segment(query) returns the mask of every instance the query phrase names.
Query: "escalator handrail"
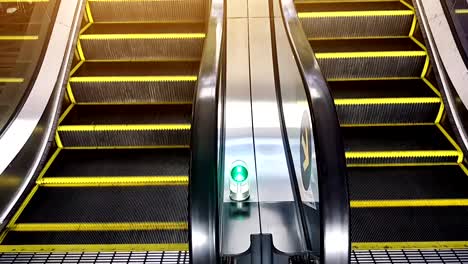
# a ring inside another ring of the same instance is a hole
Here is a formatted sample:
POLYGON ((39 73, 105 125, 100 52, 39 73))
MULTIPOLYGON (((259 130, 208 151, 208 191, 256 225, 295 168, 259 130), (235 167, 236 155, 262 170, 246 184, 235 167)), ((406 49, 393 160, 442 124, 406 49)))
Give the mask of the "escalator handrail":
POLYGON ((220 65, 222 46, 224 11, 224 0, 211 0, 211 4, 204 47, 197 84, 194 96, 192 128, 191 137, 191 153, 189 197, 189 243, 191 263, 198 264, 206 263, 211 264, 217 263, 219 258, 218 212, 217 162, 218 152, 217 148, 218 114, 218 88, 220 72, 220 65))
POLYGON ((343 142, 335 105, 326 81, 319 67, 313 51, 301 26, 294 4, 293 0, 278 0, 287 34, 305 89, 311 114, 316 150, 319 185, 320 221, 321 229, 320 246, 321 244, 320 262, 325 264, 338 263, 349 263, 350 254, 349 223, 349 213, 350 209, 347 180, 346 162, 343 142))

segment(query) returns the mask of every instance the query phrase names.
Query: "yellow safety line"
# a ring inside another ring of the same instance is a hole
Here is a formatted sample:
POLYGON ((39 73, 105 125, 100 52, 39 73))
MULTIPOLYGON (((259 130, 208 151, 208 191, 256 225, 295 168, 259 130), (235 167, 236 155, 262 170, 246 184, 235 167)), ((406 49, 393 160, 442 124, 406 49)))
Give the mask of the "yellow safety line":
POLYGON ((169 82, 194 81, 193 82, 197 81, 197 76, 94 76, 90 77, 89 75, 85 77, 71 77, 69 82, 164 82, 162 81, 169 82))
POLYGON ((444 111, 444 103, 442 102, 440 106, 439 111, 437 115, 435 120, 435 124, 441 123, 439 122, 441 121, 444 111))
POLYGON ((458 150, 427 150, 423 151, 379 151, 371 152, 373 151, 364 152, 366 151, 360 152, 346 152, 345 155, 347 159, 370 158, 397 158, 416 157, 414 158, 422 157, 420 158, 429 157, 458 157, 459 155, 458 150))
POLYGON ((9 41, 10 40, 38 40, 39 38, 38 36, 34 35, 0 35, 0 41, 5 40, 9 41))
POLYGON ((92 15, 91 10, 89 3, 89 0, 86 4, 85 8, 88 19, 90 23, 94 23, 94 19, 92 15))
POLYGON ((427 56, 426 51, 377 51, 373 52, 344 52, 322 53, 316 53, 316 59, 331 59, 352 58, 356 58, 391 57, 414 57, 427 56))
POLYGON ((72 109, 74 106, 74 104, 70 104, 67 108, 62 114, 60 118, 59 117, 58 125, 60 125, 63 120, 64 120, 67 115, 72 109))
POLYGON ((442 162, 440 163, 391 163, 371 164, 348 164, 347 167, 407 167, 426 166, 454 166, 459 164, 455 162, 442 162))
POLYGON ((62 148, 57 148, 44 167, 39 175, 37 180, 39 180, 43 178, 47 171, 53 163, 56 158, 59 154, 62 148))
POLYGON ((74 96, 73 91, 71 87, 70 82, 67 82, 67 93, 70 100, 72 104, 76 104, 76 100, 74 96))
POLYGON ((463 161, 463 152, 462 150, 455 141, 442 126, 438 123, 436 123, 436 125, 443 134, 452 145, 457 151, 459 155, 457 162, 460 163, 463 161))
POLYGON ((414 34, 416 27, 417 22, 416 15, 413 15, 412 25, 411 26, 410 31, 408 35, 410 37, 412 37, 414 34))
POLYGON ((104 40, 127 39, 200 39, 205 38, 205 33, 160 33, 138 34, 131 34, 92 34, 80 35, 80 40, 104 40))
POLYGON ((76 60, 80 60, 80 57, 78 53, 77 49, 74 50, 74 55, 76 60))
POLYGON ((80 105, 190 105, 194 102, 190 101, 170 102, 163 101, 159 102, 123 102, 125 101, 119 102, 108 102, 102 101, 104 102, 78 102, 75 104, 80 105))
POLYGON ((401 3, 410 9, 414 11, 414 7, 406 2, 405 0, 400 0, 400 4, 401 3))
POLYGON ((426 54, 426 58, 424 66, 421 74, 421 78, 425 78, 429 68, 430 62, 429 56, 427 55, 426 54))
POLYGON ((422 79, 419 77, 376 77, 372 78, 328 78, 327 80, 328 82, 351 81, 364 81, 391 80, 415 80, 422 79))
POLYGON ((55 133, 55 141, 58 148, 60 149, 64 147, 59 134, 57 130, 55 133))
POLYGON ((80 150, 101 149, 183 149, 187 148, 187 149, 191 146, 187 145, 154 145, 152 146, 91 146, 87 147, 83 146, 76 147, 64 146, 63 149, 70 150, 80 150))
POLYGON ((341 127, 384 127, 406 126, 423 126, 434 125, 434 123, 376 123, 362 124, 358 124, 352 123, 354 124, 340 124, 341 127))
POLYGON ((71 76, 83 65, 85 61, 79 61, 72 70, 71 69, 70 76, 71 76))
POLYGON ((8 231, 21 232, 32 232, 36 231, 45 232, 51 232, 68 231, 72 232, 77 231, 126 231, 149 230, 188 230, 188 222, 122 222, 120 223, 24 223, 16 224, 10 227, 8 231))
POLYGON ((352 242, 352 250, 378 250, 407 249, 447 249, 468 248, 468 241, 427 241, 423 242, 352 242))
POLYGON ((465 174, 467 177, 468 175, 468 170, 465 166, 465 165, 461 163, 459 164, 461 168, 465 174))
POLYGON ((0 244, 2 243, 5 238, 8 234, 9 230, 8 232, 8 229, 4 230, 0 235, 0 244))
POLYGON ((426 199, 416 200, 412 199, 410 200, 362 200, 357 200, 351 201, 351 208, 367 208, 388 207, 425 207, 458 206, 468 206, 468 199, 426 199))
POLYGON ((37 184, 44 187, 100 187, 123 186, 140 186, 144 185, 146 186, 150 185, 154 186, 169 185, 188 185, 188 176, 108 176, 110 177, 102 176, 100 177, 46 177, 36 181, 37 184))
POLYGON ((436 89, 434 85, 432 85, 432 83, 424 77, 422 79, 434 92, 435 93, 440 97, 441 97, 441 93, 436 89))
MULTIPOLYGON (((321 1, 313 0, 295 0, 294 3, 299 3, 303 4, 304 3, 309 4, 313 4, 332 3, 356 3, 356 0, 319 0, 321 1)), ((395 2, 398 0, 359 0, 359 2, 395 2)), ((94 1, 107 1, 105 0, 91 0, 94 1)), ((116 1, 114 0, 109 0, 112 1, 116 1)), ((123 1, 125 0, 121 0, 119 1, 123 1)), ((158 0, 154 0, 156 1, 158 0)))
POLYGON ((468 14, 468 9, 456 9, 455 12, 457 14, 468 14))
POLYGON ((346 36, 340 37, 342 36, 338 37, 308 37, 308 41, 323 40, 337 40, 335 41, 344 40, 365 40, 384 39, 406 39, 409 37, 407 36, 349 36, 351 37, 346 36))
POLYGON ((88 22, 80 31, 79 34, 83 34, 93 23, 92 22, 88 22))
POLYGON ((94 252, 105 251, 187 251, 189 248, 188 244, 182 243, 177 243, 171 244, 167 243, 165 244, 66 244, 68 245, 60 244, 38 245, 0 245, 0 252, 81 252, 90 251, 94 252))
POLYGON ((440 103, 442 99, 438 97, 432 98, 421 97, 419 98, 363 98, 341 99, 335 99, 334 101, 336 105, 355 105, 376 104, 412 104, 435 103, 440 103))
POLYGON ((13 217, 10 221, 7 226, 7 230, 10 226, 13 226, 30 201, 31 200, 38 189, 38 187, 36 184, 18 209, 13 217))
POLYGON ((372 11, 335 11, 313 12, 299 12, 298 15, 299 18, 313 18, 334 17, 353 17, 376 16, 398 16, 413 15, 415 11, 407 10, 376 10, 372 11))
POLYGON ((414 37, 412 36, 409 38, 414 42, 420 47, 427 52, 427 48, 418 40, 414 37))
POLYGON ((20 83, 24 82, 24 78, 0 78, 0 82, 7 83, 20 83))
POLYGON ((63 125, 58 127, 56 131, 116 131, 116 130, 120 131, 143 130, 189 130, 192 126, 189 124, 140 124, 136 125, 130 124, 125 125, 63 125))
POLYGON ((130 62, 134 63, 141 62, 198 62, 201 60, 194 58, 186 58, 188 59, 183 58, 159 59, 156 61, 153 59, 144 59, 141 58, 133 60, 125 59, 90 59, 85 61, 93 63, 100 62, 110 63, 113 62, 130 62))
POLYGON ((84 54, 80 40, 79 38, 77 41, 77 44, 76 48, 78 52, 80 60, 83 61, 85 61, 86 60, 84 54))

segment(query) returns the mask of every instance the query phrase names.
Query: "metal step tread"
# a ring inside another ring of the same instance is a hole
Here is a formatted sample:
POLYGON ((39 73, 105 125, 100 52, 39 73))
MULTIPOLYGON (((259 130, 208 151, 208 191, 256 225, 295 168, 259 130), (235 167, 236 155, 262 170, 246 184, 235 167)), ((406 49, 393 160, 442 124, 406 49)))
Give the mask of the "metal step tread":
POLYGON ((468 176, 459 165, 447 165, 445 166, 416 166, 394 167, 352 167, 348 168, 348 177, 350 197, 351 200, 396 200, 419 199, 468 199, 468 176))
POLYGON ((181 22, 175 23, 94 23, 89 26, 85 31, 81 33, 80 38, 82 38, 88 35, 102 35, 125 34, 125 35, 132 34, 189 34, 193 33, 198 34, 204 34, 205 30, 204 23, 200 22, 193 23, 181 22))
POLYGON ((177 185, 173 186, 142 186, 108 187, 39 187, 14 224, 29 223, 53 224, 58 223, 132 223, 179 222, 187 222, 188 197, 186 185, 177 185))
POLYGON ((402 38, 369 39, 336 39, 332 40, 322 39, 323 40, 310 39, 309 42, 316 54, 319 55, 322 53, 343 53, 366 52, 418 52, 422 54, 425 52, 418 44, 408 37, 402 38))
POLYGON ((51 165, 44 176, 46 178, 69 177, 137 177, 160 176, 188 176, 189 169, 190 155, 189 149, 120 149, 108 150, 104 149, 94 150, 72 150, 62 149, 54 159, 51 165))
MULTIPOLYGON (((316 1, 314 2, 310 1, 306 2, 300 1, 295 1, 296 9, 298 13, 317 12, 330 12, 359 11, 390 11, 411 10, 410 8, 398 1, 361 1, 363 2, 356 1, 352 2, 348 1, 338 1, 334 2, 326 1, 316 1)), ((372 15, 371 13, 368 15, 372 15)))
POLYGON ((422 151, 451 150, 456 151, 455 147, 437 125, 411 125, 407 126, 403 125, 400 126, 380 126, 358 127, 342 127, 342 133, 344 138, 345 150, 348 152, 375 152, 398 151, 422 151))
MULTIPOLYGON (((197 76, 199 68, 199 61, 139 61, 103 62, 92 62, 84 61, 74 73, 70 80, 71 82, 82 81, 87 81, 84 77, 112 77, 116 78, 120 77, 143 76, 197 76)), ((93 79, 98 81, 98 78, 93 79)))
MULTIPOLYGON (((385 249, 385 242, 401 242, 401 244, 415 242, 434 242, 432 247, 440 248, 441 242, 465 241, 465 247, 468 246, 468 206, 428 206, 424 207, 391 207, 369 208, 351 208, 351 242, 382 242, 381 248, 385 249), (438 246, 435 242, 439 242, 438 246)), ((420 248, 416 244, 414 248, 420 248)))
POLYGON ((357 80, 347 81, 332 81, 328 82, 331 91, 335 100, 338 99, 344 99, 385 98, 440 98, 438 94, 435 93, 423 79, 397 79, 395 80, 371 80, 361 81, 357 80))
POLYGON ((84 250, 93 251, 124 251, 143 250, 147 251, 160 250, 188 250, 188 230, 149 230, 147 231, 78 231, 73 232, 69 231, 63 232, 18 232, 10 231, 4 239, 2 245, 0 245, 0 251, 12 251, 12 249, 32 251, 57 251, 61 252, 68 251, 80 251, 84 250))
POLYGON ((368 263, 397 263, 401 264, 424 263, 468 263, 468 249, 450 249, 419 249, 389 250, 385 249, 377 250, 353 250, 351 254, 351 264, 368 263))
POLYGON ((65 117, 59 127, 59 130, 65 126, 74 125, 72 126, 112 125, 134 125, 179 124, 184 124, 189 125, 191 121, 192 111, 192 106, 190 105, 75 105, 65 117))

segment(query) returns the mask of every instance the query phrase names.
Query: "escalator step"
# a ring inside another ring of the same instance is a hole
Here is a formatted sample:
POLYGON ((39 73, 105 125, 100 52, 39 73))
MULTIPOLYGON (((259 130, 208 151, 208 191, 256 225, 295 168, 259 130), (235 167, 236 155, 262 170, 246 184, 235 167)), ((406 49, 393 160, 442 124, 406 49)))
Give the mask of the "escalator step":
POLYGON ((190 103, 193 99, 193 93, 197 78, 199 65, 199 61, 170 62, 83 62, 70 79, 71 90, 77 103, 190 103))
POLYGON ((192 105, 75 105, 62 121, 61 126, 72 125, 90 125, 105 124, 109 125, 130 124, 187 124, 191 122, 191 117, 192 105))
POLYGON ((87 177, 132 176, 188 176, 189 167, 190 153, 188 149, 129 149, 99 150, 72 150, 62 149, 44 176, 46 177, 87 177))
POLYGON ((348 180, 351 200, 395 200, 418 199, 460 199, 468 197, 468 178, 464 171, 457 165, 449 166, 423 166, 391 167, 354 167, 348 168, 348 180))
MULTIPOLYGON (((406 242, 445 241, 466 241, 468 237, 468 207, 462 206, 452 206, 450 207, 402 207, 380 208, 353 208, 351 214, 351 238, 352 242, 406 242)), ((385 249, 385 245, 382 245, 381 249, 385 249)))
POLYGON ((94 1, 89 1, 92 16, 95 22, 143 22, 188 21, 203 21, 206 15, 207 1, 205 0, 187 0, 183 1, 177 0, 155 1, 139 0, 114 1, 92 0, 94 1))
POLYGON ((204 23, 98 23, 94 23, 83 32, 79 37, 83 53, 86 60, 198 60, 201 56, 205 34, 204 33, 204 23))
POLYGON ((378 1, 354 2, 338 1, 334 2, 316 1, 315 2, 309 1, 305 3, 300 1, 296 1, 296 8, 305 32, 308 37, 315 38, 362 38, 377 37, 400 36, 407 36, 410 31, 414 15, 414 11, 399 1, 378 1))
POLYGON ((426 66, 427 52, 421 47, 409 38, 395 38, 393 39, 353 39, 331 40, 311 40, 310 43, 315 52, 322 71, 324 75, 328 80, 358 79, 391 78, 399 78, 420 77, 426 66))
POLYGON ((330 89, 334 97, 341 125, 356 124, 374 124, 397 123, 432 123, 436 118, 440 109, 441 101, 437 90, 433 90, 421 79, 411 79, 407 80, 383 80, 361 81, 341 81, 329 82, 330 89))
POLYGON ((357 127, 343 127, 342 129, 348 165, 353 164, 408 163, 416 163, 455 162, 459 161, 460 153, 452 143, 453 139, 449 138, 445 131, 435 125, 412 125, 410 126, 385 126, 357 127))
POLYGON ((123 251, 142 250, 146 251, 163 250, 187 250, 188 234, 187 230, 149 230, 147 231, 106 231, 46 232, 16 232, 10 231, 5 238, 0 246, 0 251, 8 251, 12 248, 18 251, 22 248, 30 250, 27 251, 67 251, 65 245, 72 245, 67 249, 74 252, 79 251, 123 251), (144 249, 137 244, 145 244, 144 249), (28 246, 30 245, 38 245, 38 247, 28 246), (13 247, 8 247, 8 245, 13 245, 13 247), (126 245, 124 247, 118 245, 126 245))
POLYGON ((110 148, 117 147, 185 147, 189 145, 191 114, 191 105, 75 105, 66 116, 58 128, 58 135, 60 140, 64 147, 82 148, 108 147, 110 148))
POLYGON ((19 23, 2 23, 0 26, 0 39, 4 39, 9 37, 19 39, 38 39, 38 34, 40 33, 41 25, 41 24, 19 23))
POLYGON ((35 194, 19 217, 15 224, 24 223, 104 223, 159 222, 187 222, 187 205, 188 197, 186 184, 177 186, 155 186, 111 187, 55 187, 51 188, 39 187, 35 194))

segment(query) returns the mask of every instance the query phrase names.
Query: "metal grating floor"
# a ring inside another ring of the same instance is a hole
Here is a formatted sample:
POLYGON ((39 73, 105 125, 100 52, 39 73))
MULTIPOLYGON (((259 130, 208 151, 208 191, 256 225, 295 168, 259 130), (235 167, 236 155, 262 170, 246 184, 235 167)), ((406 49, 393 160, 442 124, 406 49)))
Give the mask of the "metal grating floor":
POLYGON ((448 249, 444 250, 387 250, 353 251, 351 257, 351 263, 354 264, 377 263, 427 263, 468 263, 468 249, 448 249))
POLYGON ((9 263, 22 263, 27 264, 32 263, 36 264, 43 263, 97 263, 101 264, 112 263, 129 263, 166 264, 189 264, 189 253, 185 251, 178 252, 178 251, 171 252, 167 251, 153 251, 151 252, 81 252, 51 253, 0 253, 0 264, 9 263))

